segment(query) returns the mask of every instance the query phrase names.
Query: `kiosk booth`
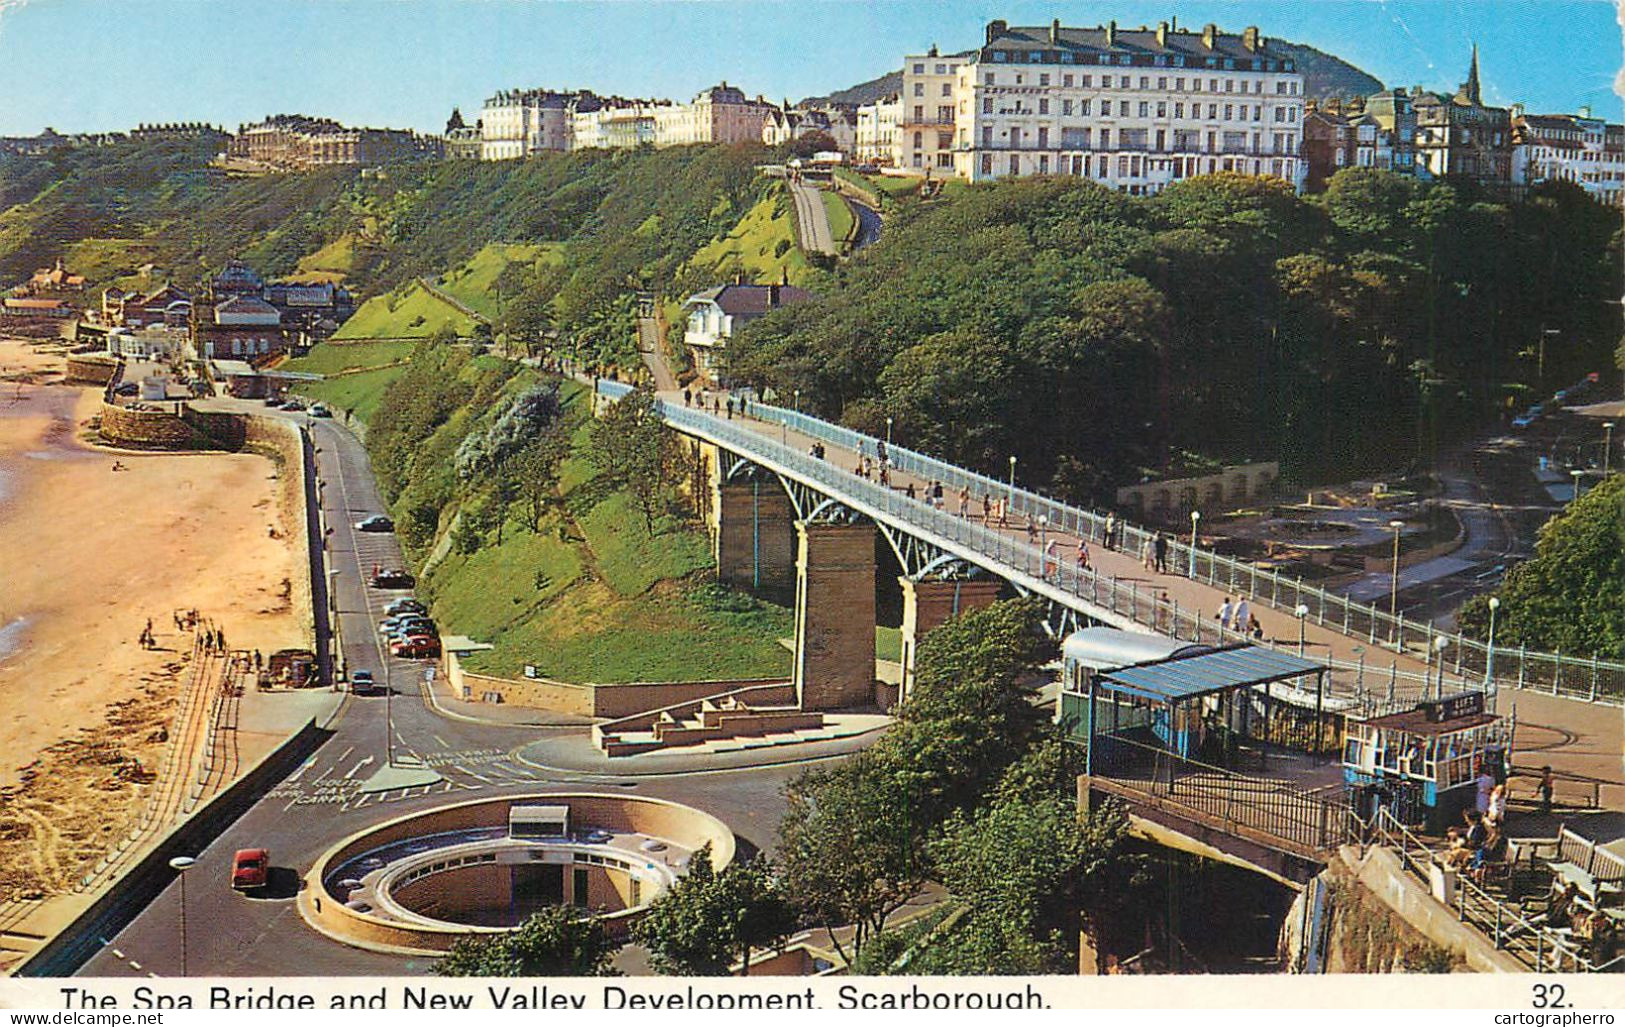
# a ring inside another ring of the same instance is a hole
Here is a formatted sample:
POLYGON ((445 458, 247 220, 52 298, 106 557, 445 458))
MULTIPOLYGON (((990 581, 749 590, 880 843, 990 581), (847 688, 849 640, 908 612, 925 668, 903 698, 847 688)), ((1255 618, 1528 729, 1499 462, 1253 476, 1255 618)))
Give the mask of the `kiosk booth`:
POLYGON ((1479 767, 1487 768, 1498 783, 1504 782, 1511 757, 1511 733, 1502 718, 1485 710, 1485 693, 1476 691, 1417 703, 1413 709, 1348 723, 1343 763, 1352 800, 1362 819, 1372 817, 1378 808, 1387 808, 1401 823, 1437 834, 1461 822, 1462 811, 1475 805, 1479 767))

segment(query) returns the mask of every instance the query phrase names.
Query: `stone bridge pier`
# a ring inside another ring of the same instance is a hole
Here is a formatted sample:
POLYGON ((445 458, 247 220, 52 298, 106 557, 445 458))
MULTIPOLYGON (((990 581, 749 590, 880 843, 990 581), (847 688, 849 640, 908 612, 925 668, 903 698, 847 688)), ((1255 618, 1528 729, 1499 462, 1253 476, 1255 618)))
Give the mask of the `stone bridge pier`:
POLYGON ((914 668, 919 642, 926 634, 959 615, 987 607, 997 600, 1004 583, 997 579, 919 579, 903 576, 898 579, 902 589, 903 609, 901 636, 901 653, 902 675, 899 697, 901 701, 909 699, 914 681, 914 668))
POLYGON ((757 592, 789 593, 795 583, 797 551, 794 512, 787 492, 772 478, 759 476, 741 481, 718 481, 713 484, 712 507, 713 514, 712 541, 719 582, 757 592))
POLYGON ((797 521, 794 682, 799 704, 803 710, 827 710, 871 706, 875 698, 875 641, 876 527, 868 521, 854 524, 797 521))

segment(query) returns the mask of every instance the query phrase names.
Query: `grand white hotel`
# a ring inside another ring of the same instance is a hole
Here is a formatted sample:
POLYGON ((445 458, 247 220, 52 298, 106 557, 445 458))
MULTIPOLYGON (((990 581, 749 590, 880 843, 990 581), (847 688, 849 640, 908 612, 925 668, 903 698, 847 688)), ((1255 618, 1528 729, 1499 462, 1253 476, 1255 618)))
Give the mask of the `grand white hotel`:
POLYGON ((1084 176, 1135 194, 1150 194, 1181 178, 1225 170, 1278 177, 1301 189, 1307 172, 1301 152, 1304 81, 1291 56, 1272 49, 1255 27, 1230 35, 1209 24, 1197 33, 1163 23, 1154 29, 1068 28, 1059 24, 1024 29, 992 21, 982 48, 948 58, 907 57, 903 71, 897 164, 911 171, 978 181, 1014 176, 1060 174, 1084 176), (919 118, 909 116, 913 104, 924 107, 919 118))

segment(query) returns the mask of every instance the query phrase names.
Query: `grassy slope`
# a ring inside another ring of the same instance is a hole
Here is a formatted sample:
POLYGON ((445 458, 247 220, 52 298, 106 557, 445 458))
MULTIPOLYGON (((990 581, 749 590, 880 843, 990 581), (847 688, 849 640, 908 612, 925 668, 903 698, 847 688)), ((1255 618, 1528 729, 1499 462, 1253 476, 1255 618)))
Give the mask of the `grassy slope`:
POLYGON ((387 387, 405 371, 402 365, 336 377, 320 382, 302 384, 296 389, 300 394, 327 404, 331 409, 346 411, 358 417, 364 422, 375 412, 387 387))
POLYGON ((749 273, 757 281, 777 280, 786 269, 793 281, 799 281, 810 268, 795 241, 793 222, 781 199, 783 193, 776 191, 754 205, 732 231, 698 250, 688 263, 688 267, 725 272, 737 267, 749 273))
POLYGON ((464 264, 439 277, 439 285, 445 292, 487 318, 494 319, 500 314, 493 287, 499 276, 510 264, 519 263, 533 266, 558 263, 563 259, 558 247, 554 244, 489 243, 464 264))
POLYGON ((335 339, 422 337, 430 336, 442 325, 448 325, 460 336, 471 334, 475 323, 468 317, 426 291, 414 282, 408 285, 403 292, 377 296, 366 301, 335 335, 335 339))
POLYGON ((789 611, 702 583, 711 561, 705 532, 669 516, 658 520, 652 537, 629 495, 604 489, 593 466, 582 454, 588 423, 582 419, 575 434, 576 451, 562 467, 560 487, 568 520, 555 513, 537 535, 514 523, 504 535, 501 582, 479 573, 476 565, 487 557, 485 549, 472 557, 450 556, 430 576, 436 611, 449 628, 496 644, 495 650, 472 655, 466 663, 471 671, 517 676, 528 663, 545 675, 564 680, 607 682, 723 679, 788 674, 790 657, 777 640, 792 631, 789 611))
POLYGON ((835 191, 823 190, 820 194, 830 226, 831 236, 838 247, 844 247, 851 242, 856 228, 856 219, 846 202, 835 191))

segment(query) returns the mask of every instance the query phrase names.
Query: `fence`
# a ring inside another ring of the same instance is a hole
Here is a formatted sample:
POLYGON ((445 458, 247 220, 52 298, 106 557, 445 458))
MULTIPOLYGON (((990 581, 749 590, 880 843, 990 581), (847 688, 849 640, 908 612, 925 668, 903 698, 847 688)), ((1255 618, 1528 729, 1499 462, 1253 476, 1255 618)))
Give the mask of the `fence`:
POLYGON ((1350 840, 1353 815, 1344 803, 1317 796, 1286 781, 1243 775, 1183 757, 1158 746, 1143 744, 1121 736, 1094 736, 1089 772, 1091 778, 1111 782, 1162 805, 1187 810, 1204 819, 1222 822, 1228 830, 1243 828, 1289 845, 1296 851, 1311 854, 1324 853, 1350 840))
MULTIPOLYGON (((660 401, 656 404, 666 421, 682 430, 710 440, 819 489, 876 520, 896 526, 973 562, 1001 567, 1000 574, 1033 592, 1072 608, 1084 606, 1182 640, 1216 643, 1250 641, 1244 634, 1223 629, 1196 611, 1159 597, 1156 590, 1043 554, 1043 545, 1027 543, 986 524, 942 510, 808 454, 739 423, 660 401)), ((1415 699, 1442 694, 1446 687, 1444 670, 1431 676, 1400 671, 1395 661, 1385 670, 1365 661, 1363 653, 1358 661, 1328 661, 1330 693, 1359 699, 1365 715, 1413 706, 1415 699)), ((855 448, 864 437, 838 426, 815 422, 832 444, 855 448)), ((628 384, 599 380, 598 392, 616 400, 632 390, 628 384)), ((894 466, 914 474, 913 455, 893 448, 894 466)), ((1478 684, 1457 673, 1452 689, 1478 684)), ((771 409, 751 404, 752 415, 771 409)), ((1088 521, 1068 521, 1089 531, 1088 521)), ((800 432, 798 425, 780 422, 800 432)), ((1073 510, 1078 517, 1092 516, 1073 510)))
MULTIPOLYGON (((1279 573, 1173 539, 1169 561, 1194 578, 1289 613, 1306 606, 1309 620, 1394 651, 1426 657, 1439 639, 1445 640, 1444 659, 1458 676, 1595 702, 1625 705, 1625 663, 1497 646, 1461 634, 1439 631, 1430 622, 1391 616, 1385 611, 1279 573)), ((1013 485, 1013 481, 1001 481, 895 445, 887 445, 888 463, 899 472, 939 481, 952 493, 968 487, 973 494, 1008 498, 1012 514, 1044 519, 1048 526, 1099 543, 1104 539, 1106 517, 1013 485)), ((879 439, 798 412, 754 401, 750 405, 751 415, 816 439, 861 453, 877 456, 879 439)), ((1119 546, 1135 553, 1157 532, 1119 521, 1119 546)), ((603 391, 612 396, 625 395, 624 385, 619 392, 603 391)))

